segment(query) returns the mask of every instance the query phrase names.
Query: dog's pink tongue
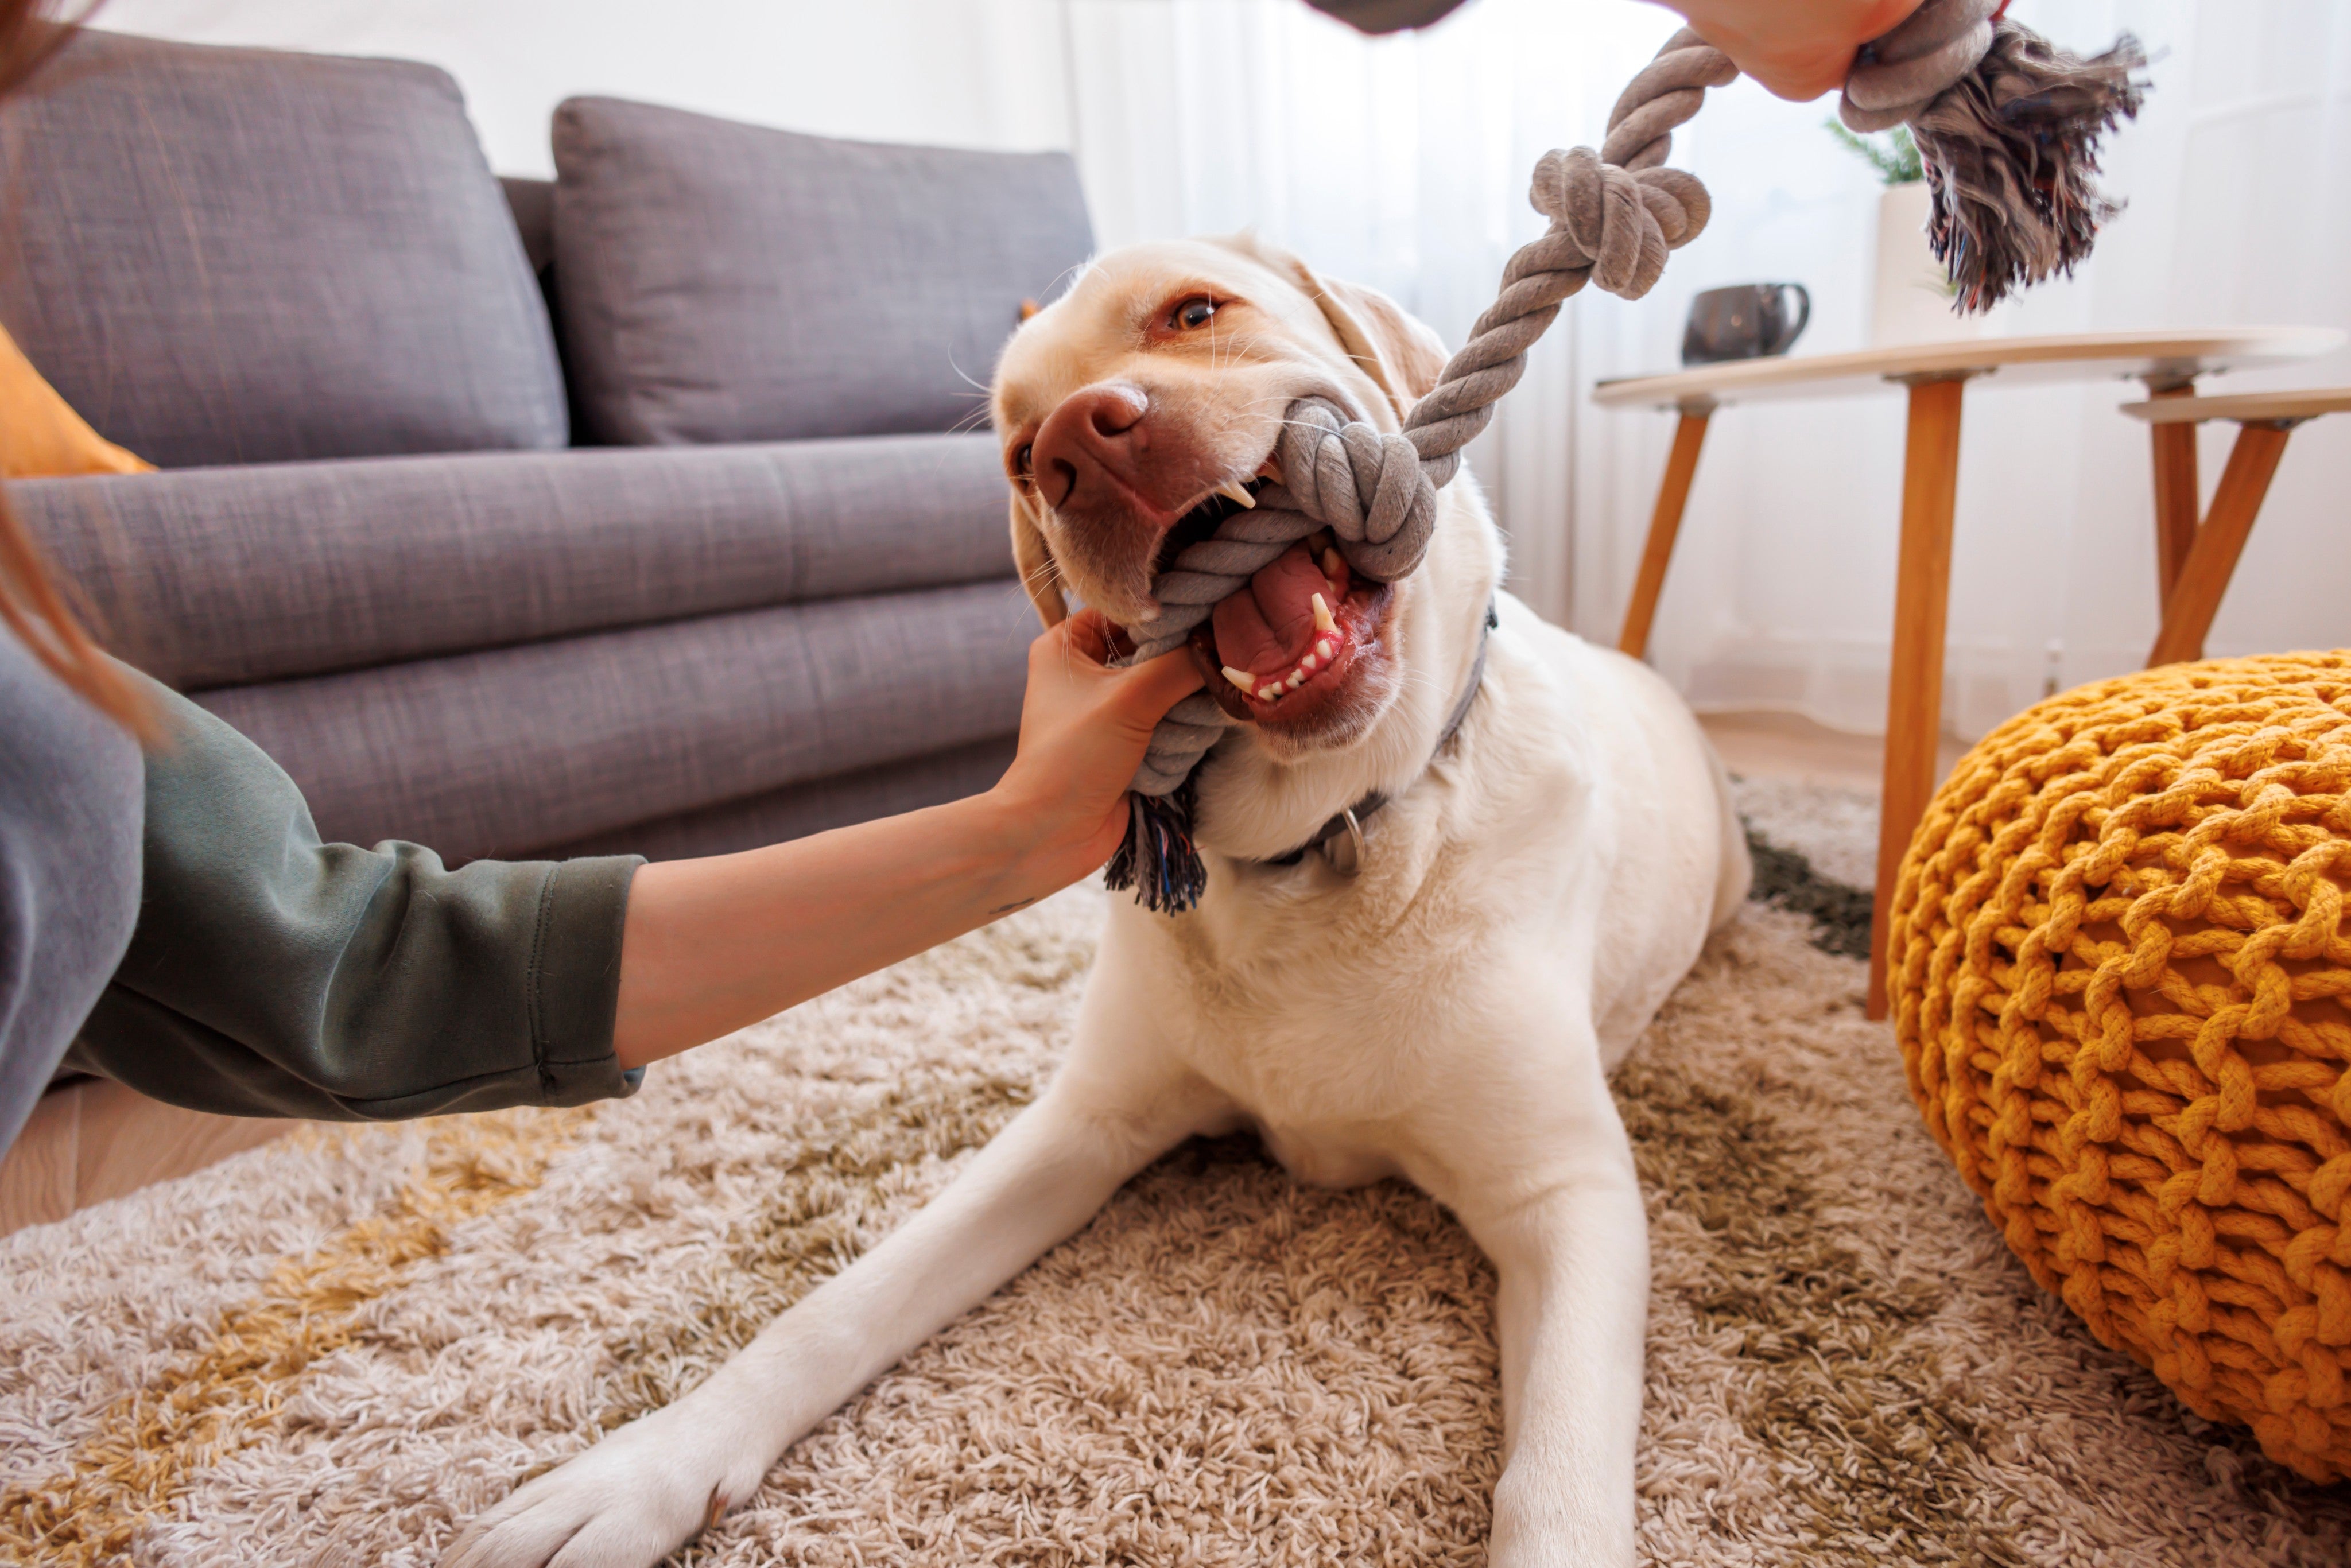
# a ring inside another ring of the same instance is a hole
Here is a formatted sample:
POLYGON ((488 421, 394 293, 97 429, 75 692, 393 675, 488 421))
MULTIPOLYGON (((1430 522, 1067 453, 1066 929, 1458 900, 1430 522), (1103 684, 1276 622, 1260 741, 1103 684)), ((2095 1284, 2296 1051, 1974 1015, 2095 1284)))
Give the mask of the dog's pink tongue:
POLYGON ((1233 594, 1217 606, 1211 620, 1219 659, 1226 666, 1257 675, 1272 676, 1288 674, 1306 653, 1314 633, 1312 596, 1321 592, 1328 602, 1333 591, 1302 540, 1253 575, 1247 591, 1233 594))

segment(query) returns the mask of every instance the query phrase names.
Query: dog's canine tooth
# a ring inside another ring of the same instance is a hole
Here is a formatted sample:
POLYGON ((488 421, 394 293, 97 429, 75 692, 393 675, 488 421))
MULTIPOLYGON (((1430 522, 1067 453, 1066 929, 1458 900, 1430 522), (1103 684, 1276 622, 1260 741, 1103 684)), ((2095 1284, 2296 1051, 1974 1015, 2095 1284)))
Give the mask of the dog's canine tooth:
POLYGON ((1213 493, 1233 500, 1244 508, 1254 508, 1257 501, 1243 486, 1239 481, 1229 480, 1217 486, 1213 493))
POLYGON ((1311 596, 1311 603, 1317 632, 1324 633, 1333 633, 1339 629, 1323 595, 1317 593, 1311 596))
POLYGON ((1322 569, 1326 578, 1335 583, 1343 567, 1342 559, 1333 548, 1324 547, 1322 557, 1322 569))
POLYGON ((1255 695, 1257 690, 1255 676, 1229 666, 1222 666, 1222 672, 1230 683, 1246 694, 1255 695))

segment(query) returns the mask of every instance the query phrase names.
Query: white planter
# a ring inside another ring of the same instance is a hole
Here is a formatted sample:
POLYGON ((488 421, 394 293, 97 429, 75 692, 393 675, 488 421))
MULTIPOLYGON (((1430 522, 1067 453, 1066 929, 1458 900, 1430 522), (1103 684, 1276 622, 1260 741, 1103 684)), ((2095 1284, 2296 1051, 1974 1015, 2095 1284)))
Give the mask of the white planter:
POLYGON ((1923 180, 1884 188, 1879 202, 1870 344, 1876 348, 1973 339, 1981 333, 1984 319, 1980 314, 1963 316, 1953 314, 1945 269, 1928 249, 1926 232, 1930 207, 1929 187, 1923 180))

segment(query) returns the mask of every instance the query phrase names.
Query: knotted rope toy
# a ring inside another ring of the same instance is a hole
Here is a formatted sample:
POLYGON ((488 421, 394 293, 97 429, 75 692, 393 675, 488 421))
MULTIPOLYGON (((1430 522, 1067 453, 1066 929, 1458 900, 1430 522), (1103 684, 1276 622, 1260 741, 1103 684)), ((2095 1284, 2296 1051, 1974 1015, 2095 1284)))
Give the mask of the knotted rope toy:
MULTIPOLYGON (((1665 166, 1673 131, 1698 113, 1708 88, 1726 86, 1740 74, 1729 57, 1685 27, 1669 39, 1612 107, 1603 148, 1549 152, 1536 165, 1530 199, 1550 227, 1507 262, 1499 296, 1395 434, 1383 433, 1321 397, 1290 405, 1274 455, 1282 478, 1177 556, 1152 584, 1159 613, 1128 629, 1135 663, 1179 647, 1217 606, 1298 540, 1327 528, 1354 575, 1391 583, 1418 567, 1435 528, 1438 490, 1458 471, 1460 450, 1491 421, 1493 405, 1524 376, 1528 350, 1587 281, 1627 299, 1642 298, 1661 277, 1668 253, 1697 237, 1710 217, 1710 197, 1695 175, 1665 166)), ((1982 310, 2013 289, 2073 268, 2115 207, 2094 189, 2096 137, 2139 107, 2143 53, 2128 35, 2095 60, 2075 58, 2003 16, 2007 0, 1928 0, 1907 21, 1861 50, 1844 89, 1840 116, 1857 131, 1910 124, 1935 197, 1929 241, 1951 271, 1958 309, 1982 310)), ((1233 721, 1210 695, 1196 694, 1177 704, 1157 729, 1134 781, 1131 831, 1106 871, 1112 889, 1135 888, 1139 903, 1170 915, 1193 907, 1206 885, 1206 868, 1191 838, 1195 769, 1233 721)))

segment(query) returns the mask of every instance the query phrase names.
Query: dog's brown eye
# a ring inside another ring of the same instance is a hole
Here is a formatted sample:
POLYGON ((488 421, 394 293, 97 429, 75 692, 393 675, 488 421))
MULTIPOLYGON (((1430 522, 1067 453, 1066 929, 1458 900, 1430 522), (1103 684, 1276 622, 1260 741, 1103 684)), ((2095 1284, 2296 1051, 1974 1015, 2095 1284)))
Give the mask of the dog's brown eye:
POLYGON ((1216 312, 1217 307, 1213 301, 1204 297, 1196 297, 1182 302, 1176 309, 1171 319, 1172 324, 1186 329, 1196 329, 1208 323, 1216 312))
POLYGON ((1025 444, 1018 449, 1015 457, 1015 463, 1018 472, 1024 476, 1031 473, 1033 444, 1025 444))

